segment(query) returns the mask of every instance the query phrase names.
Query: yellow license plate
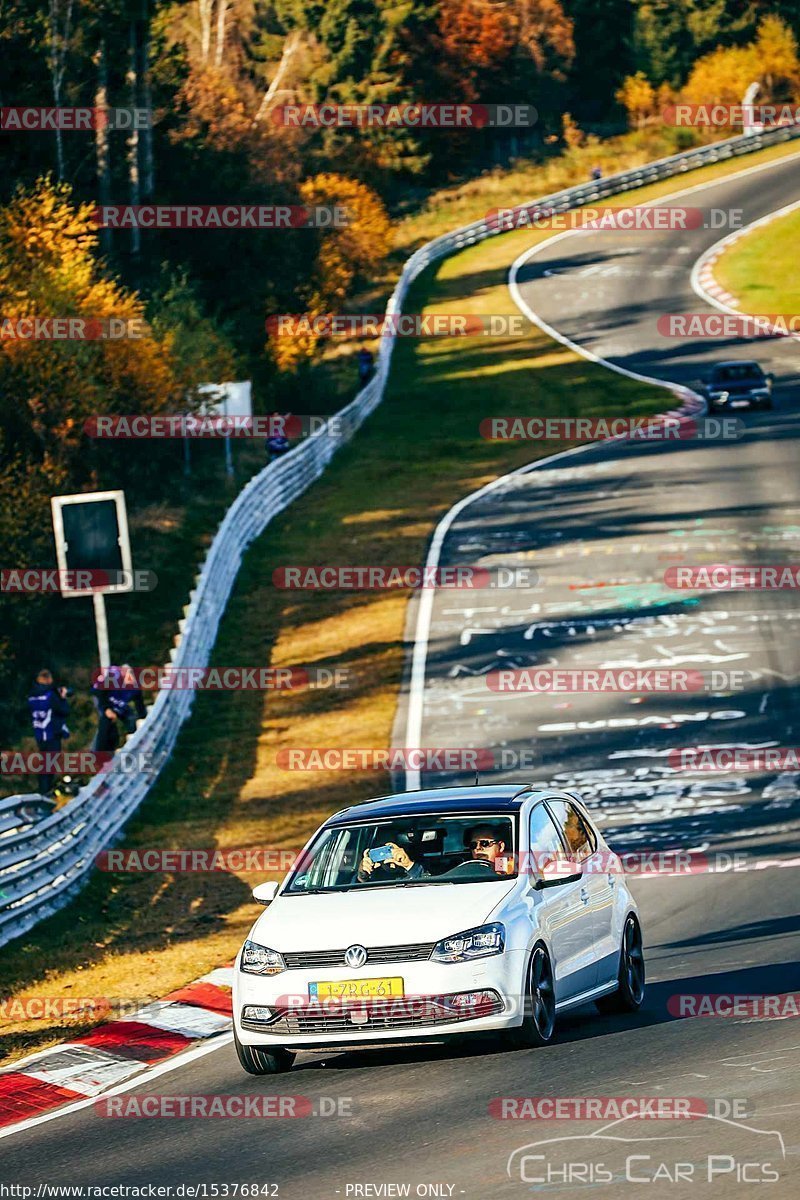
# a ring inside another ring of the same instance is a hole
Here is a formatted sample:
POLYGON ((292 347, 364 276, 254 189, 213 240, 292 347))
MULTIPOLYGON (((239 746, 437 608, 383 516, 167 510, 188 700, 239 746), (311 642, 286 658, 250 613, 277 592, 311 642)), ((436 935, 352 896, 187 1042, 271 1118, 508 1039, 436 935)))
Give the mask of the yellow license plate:
POLYGON ((404 996, 404 980, 398 977, 388 978, 358 979, 354 980, 313 982, 309 984, 309 995, 313 998, 330 998, 357 999, 404 996))

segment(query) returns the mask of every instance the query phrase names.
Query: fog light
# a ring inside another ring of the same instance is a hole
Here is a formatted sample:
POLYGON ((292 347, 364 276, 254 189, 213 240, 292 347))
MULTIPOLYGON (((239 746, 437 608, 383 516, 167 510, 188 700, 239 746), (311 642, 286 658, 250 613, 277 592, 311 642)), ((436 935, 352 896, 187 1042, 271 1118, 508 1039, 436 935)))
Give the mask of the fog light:
POLYGON ((450 999, 452 1006, 458 1008, 469 1008, 482 1006, 488 1004, 492 1004, 496 998, 496 993, 491 991, 477 991, 479 992, 462 993, 453 995, 450 999))
POLYGON ((242 1020, 263 1021, 269 1021, 273 1016, 272 1011, 269 1007, 261 1006, 249 1005, 244 1007, 242 1015, 242 1020))

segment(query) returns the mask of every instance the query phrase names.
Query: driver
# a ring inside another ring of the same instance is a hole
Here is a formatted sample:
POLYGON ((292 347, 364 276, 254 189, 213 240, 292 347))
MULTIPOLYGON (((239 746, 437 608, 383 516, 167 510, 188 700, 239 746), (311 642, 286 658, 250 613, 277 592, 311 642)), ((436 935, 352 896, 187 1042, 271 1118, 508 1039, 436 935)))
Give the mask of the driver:
POLYGON ((414 844, 414 834, 397 835, 406 844, 406 848, 394 841, 381 842, 365 850, 362 857, 357 876, 359 882, 376 881, 391 881, 395 879, 416 879, 429 877, 420 862, 415 862, 409 853, 414 844), (391 856, 378 863, 374 862, 370 855, 370 850, 387 847, 391 850, 391 856))
POLYGON ((505 852, 506 844, 497 834, 501 831, 490 825, 480 825, 468 831, 465 841, 470 853, 471 861, 485 863, 497 871, 496 859, 505 852))

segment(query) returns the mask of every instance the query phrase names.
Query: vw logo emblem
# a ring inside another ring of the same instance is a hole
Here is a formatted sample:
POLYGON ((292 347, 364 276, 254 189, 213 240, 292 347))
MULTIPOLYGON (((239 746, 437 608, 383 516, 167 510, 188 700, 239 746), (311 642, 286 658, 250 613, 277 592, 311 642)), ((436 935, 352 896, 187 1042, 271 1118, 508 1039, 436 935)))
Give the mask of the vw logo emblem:
POLYGON ((344 958, 346 965, 352 968, 359 968, 365 964, 368 956, 367 951, 362 945, 351 945, 345 952, 344 958))

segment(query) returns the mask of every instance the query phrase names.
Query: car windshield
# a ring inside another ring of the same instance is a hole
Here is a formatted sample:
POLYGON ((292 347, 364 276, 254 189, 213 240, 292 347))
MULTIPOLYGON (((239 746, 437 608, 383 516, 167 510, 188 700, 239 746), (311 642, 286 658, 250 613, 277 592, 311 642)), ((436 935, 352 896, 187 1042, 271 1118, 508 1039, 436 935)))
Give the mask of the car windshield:
POLYGON ((517 820, 507 815, 499 816, 487 813, 474 815, 431 814, 351 823, 323 829, 293 871, 283 895, 375 888, 379 886, 407 886, 485 882, 509 879, 516 875, 517 820))
POLYGON ((716 368, 713 374, 713 381, 721 383, 743 381, 758 378, 763 378, 763 372, 757 363, 742 363, 716 368))

